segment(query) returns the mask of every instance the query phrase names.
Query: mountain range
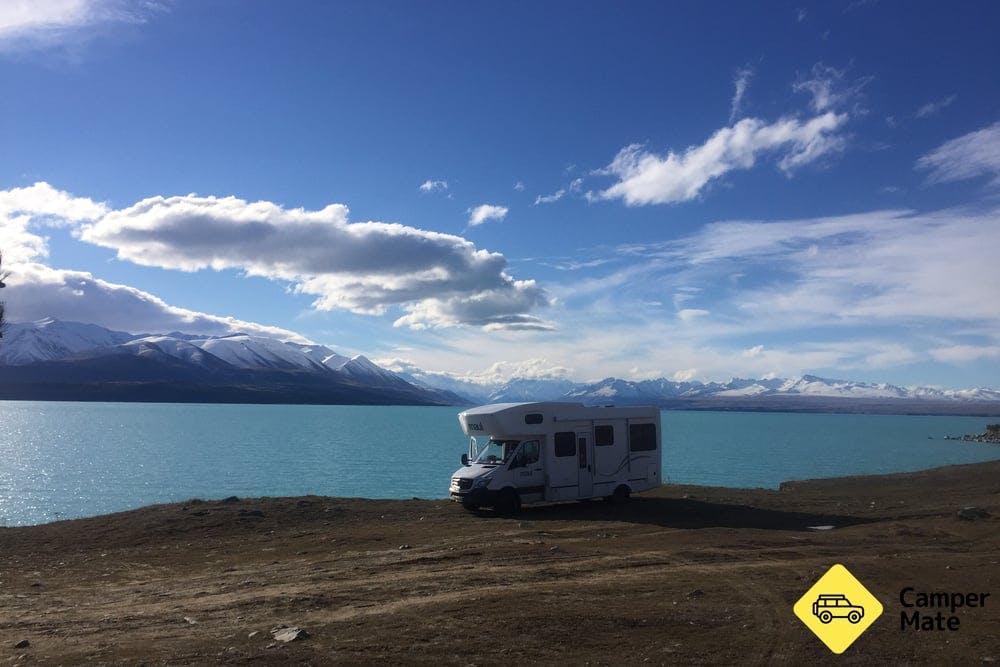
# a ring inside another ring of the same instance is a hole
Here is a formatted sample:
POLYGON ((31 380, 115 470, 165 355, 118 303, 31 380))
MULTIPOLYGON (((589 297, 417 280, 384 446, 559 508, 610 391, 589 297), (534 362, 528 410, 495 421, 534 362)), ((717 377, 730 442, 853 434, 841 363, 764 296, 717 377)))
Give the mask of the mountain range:
POLYGON ((513 379, 503 383, 480 384, 459 380, 446 375, 408 370, 398 374, 410 382, 421 386, 445 388, 476 403, 513 402, 529 400, 552 400, 571 401, 594 405, 658 405, 665 408, 727 410, 831 412, 862 412, 904 414, 1000 415, 1000 391, 984 388, 955 390, 926 387, 903 387, 885 383, 877 384, 823 378, 809 374, 793 379, 774 378, 760 379, 735 378, 725 382, 674 381, 662 378, 650 380, 632 381, 611 377, 596 382, 578 383, 562 378, 529 378, 513 379))
POLYGON ((133 334, 109 330, 96 325, 46 319, 34 322, 9 324, 0 343, 0 398, 17 399, 62 400, 357 404, 422 404, 455 405, 466 400, 447 391, 413 385, 392 372, 382 369, 362 355, 348 358, 324 346, 303 344, 244 334, 210 337, 175 332, 168 334, 133 334))
POLYGON ((988 388, 955 390, 834 380, 808 375, 793 379, 733 379, 724 383, 658 379, 638 381, 609 378, 596 382, 575 382, 562 377, 515 378, 502 382, 478 382, 449 375, 407 368, 395 371, 383 368, 361 355, 348 358, 327 347, 241 334, 206 336, 174 332, 167 334, 134 334, 109 330, 97 325, 46 319, 34 322, 9 324, 0 343, 0 399, 357 404, 410 404, 455 405, 548 400, 574 401, 589 404, 651 404, 680 409, 868 412, 1000 415, 1000 391, 988 388))

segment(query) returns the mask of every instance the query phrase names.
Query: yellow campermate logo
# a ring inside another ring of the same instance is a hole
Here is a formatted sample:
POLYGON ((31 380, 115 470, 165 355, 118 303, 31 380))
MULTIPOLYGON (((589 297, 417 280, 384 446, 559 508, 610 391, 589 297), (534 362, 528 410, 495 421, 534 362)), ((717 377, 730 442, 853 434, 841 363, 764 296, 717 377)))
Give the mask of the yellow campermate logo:
POLYGON ((835 564, 794 604, 793 610, 797 617, 832 651, 837 654, 844 652, 883 612, 882 605, 843 565, 835 564))

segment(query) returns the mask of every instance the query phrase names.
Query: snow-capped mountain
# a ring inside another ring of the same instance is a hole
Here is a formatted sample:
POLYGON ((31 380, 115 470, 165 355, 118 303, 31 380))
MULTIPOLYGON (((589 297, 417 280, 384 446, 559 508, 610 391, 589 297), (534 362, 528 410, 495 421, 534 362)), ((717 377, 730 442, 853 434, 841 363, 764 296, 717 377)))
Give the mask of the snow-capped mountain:
POLYGON ((924 410, 968 412, 985 410, 1000 413, 1000 391, 991 389, 945 390, 923 387, 905 388, 889 384, 876 384, 821 378, 809 374, 795 379, 773 378, 734 378, 725 383, 688 381, 680 382, 662 378, 650 380, 634 381, 611 377, 592 383, 573 383, 567 380, 514 379, 503 385, 465 383, 472 386, 472 391, 450 376, 420 373, 421 381, 433 387, 439 377, 457 392, 476 403, 541 400, 572 401, 595 405, 651 404, 674 408, 781 410, 857 410, 890 412, 894 410, 917 412, 924 410), (958 405, 975 406, 966 409, 958 405))
POLYGON ((400 384, 409 384, 404 379, 392 372, 382 368, 371 361, 363 355, 358 355, 338 365, 335 370, 344 375, 373 386, 396 386, 400 384))
POLYGON ((45 319, 38 322, 10 324, 0 342, 0 384, 8 381, 3 397, 22 397, 18 390, 41 392, 42 398, 50 394, 66 397, 75 394, 65 386, 74 382, 92 395, 104 396, 117 383, 128 382, 159 386, 157 397, 167 393, 171 400, 179 400, 181 383, 195 383, 199 392, 210 386, 210 396, 253 401, 350 402, 460 403, 463 399, 440 389, 418 387, 360 355, 350 358, 321 345, 309 345, 244 334, 210 337, 175 332, 167 335, 133 334, 111 331, 95 325, 45 319))
POLYGON ((11 324, 5 329, 0 350, 0 364, 14 365, 30 363, 36 361, 49 361, 92 350, 111 347, 135 339, 134 335, 123 332, 112 331, 96 325, 67 322, 47 318, 36 322, 21 324, 11 324))
POLYGON ((735 378, 725 383, 675 382, 664 379, 636 382, 609 378, 593 384, 579 386, 565 395, 565 399, 592 403, 609 402, 640 402, 661 403, 669 401, 692 399, 742 399, 778 397, 878 400, 963 400, 1000 401, 1000 391, 990 389, 958 390, 940 390, 921 387, 905 388, 890 384, 876 384, 821 378, 810 374, 796 379, 747 379, 735 378))

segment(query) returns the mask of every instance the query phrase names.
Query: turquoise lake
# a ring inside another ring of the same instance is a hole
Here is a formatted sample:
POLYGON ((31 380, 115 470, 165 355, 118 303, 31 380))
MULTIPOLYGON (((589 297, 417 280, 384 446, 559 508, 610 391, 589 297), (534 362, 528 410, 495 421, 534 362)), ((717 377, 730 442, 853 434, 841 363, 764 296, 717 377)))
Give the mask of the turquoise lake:
MULTIPOLYGON (((455 416, 461 408, 32 402, 0 401, 0 526, 27 525, 118 511, 155 503, 204 498, 301 495, 308 494, 378 498, 446 498, 449 479, 467 445, 455 416)), ((1000 446, 944 440, 945 436, 981 432, 997 418, 663 411, 663 475, 667 482, 737 487, 775 487, 785 480, 909 471, 944 465, 1000 459, 1000 446)))

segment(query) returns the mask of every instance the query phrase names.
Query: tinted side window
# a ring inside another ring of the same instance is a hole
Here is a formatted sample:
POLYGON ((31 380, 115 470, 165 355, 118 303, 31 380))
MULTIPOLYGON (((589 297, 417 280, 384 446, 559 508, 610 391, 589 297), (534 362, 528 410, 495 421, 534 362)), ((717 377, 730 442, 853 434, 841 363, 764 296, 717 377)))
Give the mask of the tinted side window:
POLYGON ((525 423, 530 425, 535 424, 539 424, 543 422, 543 414, 539 413, 527 413, 524 418, 525 423))
POLYGON ((631 451, 648 451, 657 449, 656 434, 656 429, 655 424, 631 424, 629 427, 629 442, 631 451))
POLYGON ((539 458, 540 447, 538 441, 527 441, 522 444, 522 453, 524 465, 530 465, 538 462, 539 458))
POLYGON ((612 425, 597 425, 595 428, 595 446, 610 446, 614 444, 614 430, 612 425))
POLYGON ((576 440, 574 432, 561 432, 554 435, 554 453, 556 457, 562 457, 575 456, 576 452, 576 440))

